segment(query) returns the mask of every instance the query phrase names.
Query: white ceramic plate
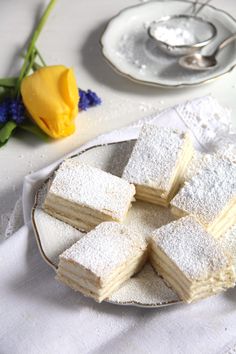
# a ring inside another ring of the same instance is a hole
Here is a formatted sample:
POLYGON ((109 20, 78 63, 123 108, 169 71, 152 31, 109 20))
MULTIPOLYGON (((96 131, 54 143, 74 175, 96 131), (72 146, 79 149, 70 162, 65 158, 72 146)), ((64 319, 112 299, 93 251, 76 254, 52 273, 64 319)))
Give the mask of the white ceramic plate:
MULTIPOLYGON (((101 39, 102 53, 110 65, 120 74, 130 79, 138 82, 144 84, 163 87, 179 87, 194 86, 209 82, 233 70, 236 65, 236 42, 234 42, 220 52, 218 59, 219 64, 214 70, 198 72, 195 72, 181 68, 178 63, 178 59, 167 55, 157 48, 155 41, 148 36, 147 32, 147 28, 150 23, 164 16, 180 14, 190 14, 192 9, 193 3, 182 0, 170 0, 165 2, 159 1, 153 1, 128 8, 122 11, 109 22, 101 39)), ((210 5, 206 5, 199 15, 204 19, 213 23, 217 29, 217 37, 202 51, 209 53, 225 38, 236 32, 236 20, 229 14, 210 5)))
MULTIPOLYGON (((43 259, 56 271, 58 264, 58 258, 61 253, 79 239, 84 236, 84 233, 46 214, 41 208, 43 202, 46 194, 48 181, 45 181, 37 193, 32 213, 32 221, 38 246, 43 259)), ((129 280, 117 291, 107 301, 121 305, 131 305, 145 307, 161 307, 179 303, 182 303, 175 293, 165 285, 163 281, 153 270, 150 264, 147 264, 142 271, 129 280)), ((72 157, 80 161, 102 169, 121 177, 123 169, 127 162, 133 147, 134 141, 117 143, 94 147, 72 157)), ((126 223, 144 234, 150 234, 151 231, 173 220, 173 218, 168 209, 142 202, 135 202, 129 212, 126 223)))

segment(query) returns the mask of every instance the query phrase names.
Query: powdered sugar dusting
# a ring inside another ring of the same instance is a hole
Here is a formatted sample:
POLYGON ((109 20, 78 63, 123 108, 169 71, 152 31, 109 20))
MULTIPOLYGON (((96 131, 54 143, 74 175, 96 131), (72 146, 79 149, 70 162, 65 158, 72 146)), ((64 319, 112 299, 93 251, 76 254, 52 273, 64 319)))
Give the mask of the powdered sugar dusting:
POLYGON ((193 157, 192 158, 188 165, 186 170, 184 174, 184 181, 187 181, 193 178, 193 176, 197 174, 201 169, 207 166, 210 161, 212 157, 212 155, 199 152, 200 151, 194 151, 193 157))
POLYGON ((159 229, 153 232, 153 240, 178 267, 189 279, 196 280, 206 279, 209 275, 209 273, 220 270, 227 266, 228 262, 227 258, 223 250, 216 240, 209 234, 205 230, 193 217, 189 216, 180 219, 162 227, 159 229))
POLYGON ((146 242, 141 238, 130 230, 125 226, 115 222, 104 222, 99 225, 71 247, 64 252, 61 256, 62 259, 71 260, 78 263, 98 276, 102 278, 107 276, 119 266, 123 264, 130 257, 135 257, 136 254, 146 249, 146 242))
POLYGON ((219 240, 219 241, 224 249, 226 253, 231 254, 231 255, 233 258, 235 268, 236 270, 236 225, 235 225, 229 229, 219 240))
POLYGON ((141 271, 134 277, 128 280, 122 285, 120 289, 113 293, 109 299, 110 301, 126 303, 139 303, 144 305, 163 304, 180 301, 176 293, 173 292, 164 282, 162 278, 160 278, 148 262, 141 271))
POLYGON ((175 218, 168 208, 140 201, 136 201, 133 206, 129 211, 127 216, 124 222, 128 227, 132 228, 132 230, 141 236, 147 239, 149 238, 154 230, 176 219, 175 218))
POLYGON ((123 218, 132 199, 136 189, 126 181, 120 178, 93 167, 79 163, 74 159, 70 159, 63 162, 57 172, 50 188, 49 193, 55 195, 72 202, 100 211, 113 217, 119 219, 123 218))
POLYGON ((171 205, 185 211, 189 214, 196 216, 199 220, 205 224, 215 221, 214 220, 223 209, 232 199, 236 197, 236 164, 233 163, 226 159, 217 158, 216 156, 213 156, 208 165, 200 170, 191 180, 187 182, 171 202, 171 205))
POLYGON ((140 135, 134 148, 129 161, 124 170, 122 177, 133 183, 140 185, 147 185, 159 189, 168 191, 171 187, 170 182, 177 164, 177 159, 185 141, 185 136, 184 134, 168 128, 161 128, 155 125, 145 124, 141 130, 140 135))
MULTIPOLYGON (((160 25, 156 25, 156 27, 153 32, 154 37, 158 40, 167 43, 167 44, 172 46, 185 45, 190 45, 195 44, 197 40, 195 34, 188 28, 184 28, 176 27, 164 24, 160 25)), ((187 22, 186 25, 187 27, 187 22)))

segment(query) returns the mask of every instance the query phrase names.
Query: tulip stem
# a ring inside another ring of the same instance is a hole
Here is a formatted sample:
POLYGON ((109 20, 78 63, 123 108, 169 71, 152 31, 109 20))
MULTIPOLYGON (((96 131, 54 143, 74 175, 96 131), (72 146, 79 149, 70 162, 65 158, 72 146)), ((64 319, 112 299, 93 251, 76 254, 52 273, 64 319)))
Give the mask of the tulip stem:
POLYGON ((50 0, 50 1, 41 18, 35 30, 28 46, 27 51, 22 68, 21 69, 20 74, 18 78, 15 91, 16 95, 19 95, 19 91, 22 79, 24 78, 27 71, 28 64, 31 58, 32 53, 35 49, 35 44, 46 22, 49 15, 57 0, 50 0))
POLYGON ((26 77, 32 68, 34 64, 36 56, 37 56, 37 54, 36 50, 33 50, 29 61, 28 65, 26 69, 24 77, 25 75, 26 77))

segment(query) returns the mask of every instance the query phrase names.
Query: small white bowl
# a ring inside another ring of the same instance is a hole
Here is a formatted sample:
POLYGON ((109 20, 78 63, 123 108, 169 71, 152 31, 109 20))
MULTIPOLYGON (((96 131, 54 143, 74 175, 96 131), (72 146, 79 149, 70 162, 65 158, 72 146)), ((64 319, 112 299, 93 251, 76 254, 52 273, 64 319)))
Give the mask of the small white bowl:
POLYGON ((215 37, 217 33, 217 29, 212 23, 205 20, 200 17, 193 16, 189 15, 176 15, 174 16, 168 16, 152 22, 148 28, 148 33, 150 37, 156 41, 157 46, 161 49, 166 53, 170 55, 177 56, 190 54, 202 48, 211 42, 215 37))

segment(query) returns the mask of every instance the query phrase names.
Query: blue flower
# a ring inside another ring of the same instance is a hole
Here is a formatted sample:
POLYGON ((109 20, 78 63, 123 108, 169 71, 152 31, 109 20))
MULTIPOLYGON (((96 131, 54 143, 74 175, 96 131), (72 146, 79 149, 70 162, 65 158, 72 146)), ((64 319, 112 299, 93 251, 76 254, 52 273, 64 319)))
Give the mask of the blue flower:
POLYGON ((9 119, 9 100, 7 99, 0 103, 0 124, 5 124, 9 119))
POLYGON ((98 97, 96 93, 90 90, 86 91, 79 89, 79 98, 80 96, 79 105, 79 110, 83 111, 84 110, 86 111, 88 108, 99 105, 102 103, 101 98, 98 97))
POLYGON ((11 100, 9 107, 9 113, 12 121, 19 125, 19 124, 23 123, 26 118, 26 111, 23 103, 21 99, 18 98, 16 99, 11 100))
POLYGON ((12 99, 6 98, 5 100, 0 103, 0 124, 4 124, 10 120, 14 122, 18 125, 22 123, 23 123, 26 118, 26 110, 23 103, 21 99, 17 98, 18 99, 12 99))

